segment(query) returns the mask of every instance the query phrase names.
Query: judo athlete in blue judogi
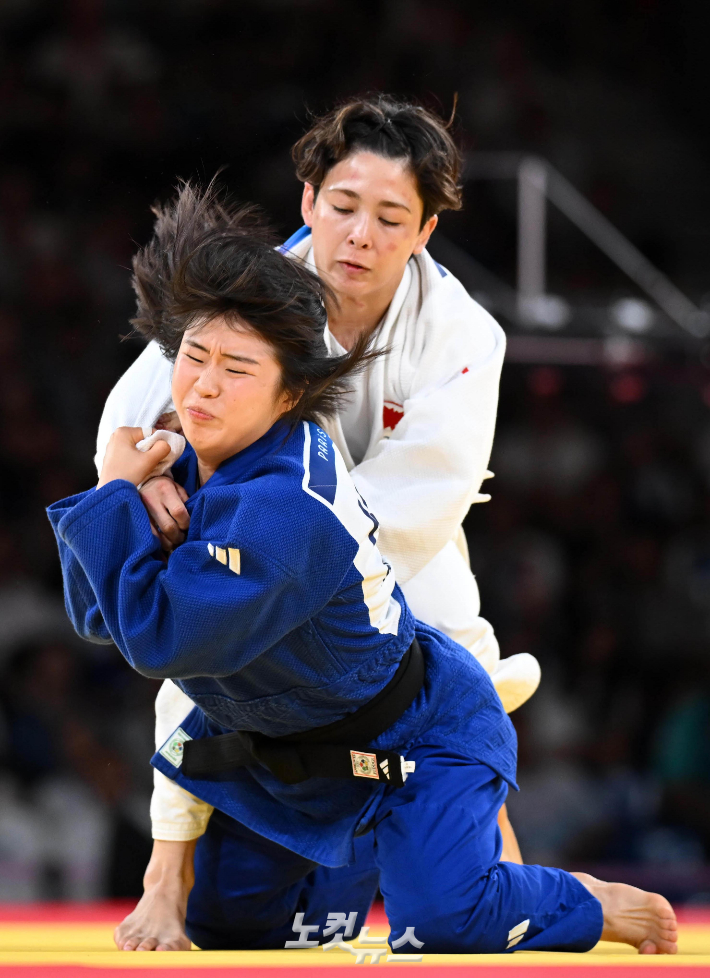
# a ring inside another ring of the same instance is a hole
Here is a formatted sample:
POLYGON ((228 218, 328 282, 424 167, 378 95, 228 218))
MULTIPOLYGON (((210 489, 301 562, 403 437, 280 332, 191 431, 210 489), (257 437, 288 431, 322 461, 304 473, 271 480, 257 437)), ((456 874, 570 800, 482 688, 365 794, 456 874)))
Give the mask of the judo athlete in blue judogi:
POLYGON ((200 948, 277 948, 294 939, 294 916, 321 928, 330 913, 357 911, 362 925, 379 880, 397 951, 412 952, 411 944, 397 944, 410 927, 425 952, 503 952, 518 949, 588 950, 603 935, 654 951, 672 950, 675 918, 662 897, 549 868, 502 863, 498 811, 515 782, 516 736, 487 674, 468 651, 414 618, 377 547, 377 519, 357 492, 335 447, 314 419, 333 409, 350 373, 364 358, 362 344, 344 358, 328 358, 322 339, 325 314, 319 281, 240 227, 239 217, 185 187, 174 206, 159 212, 154 239, 135 261, 139 325, 176 356, 172 395, 188 444, 172 472, 189 496, 190 527, 186 541, 165 561, 136 488, 162 459, 168 447, 160 440, 145 452, 137 450, 141 429, 119 429, 112 437, 97 488, 53 504, 48 512, 58 540, 68 612, 79 634, 92 641, 114 642, 134 669, 151 678, 171 678, 197 705, 152 759, 158 770, 216 809, 195 853, 195 884, 188 903, 187 932, 200 948), (372 730, 389 710, 392 723, 366 742, 343 743, 343 729, 372 730), (624 930, 613 914, 631 906, 638 919, 624 930))

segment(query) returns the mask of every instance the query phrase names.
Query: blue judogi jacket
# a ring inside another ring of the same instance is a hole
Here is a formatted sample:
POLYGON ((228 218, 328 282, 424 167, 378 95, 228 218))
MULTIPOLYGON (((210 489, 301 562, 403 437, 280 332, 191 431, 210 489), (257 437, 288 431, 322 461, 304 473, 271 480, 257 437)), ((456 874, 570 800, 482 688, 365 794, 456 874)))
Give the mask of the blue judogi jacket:
POLYGON ((135 486, 121 479, 53 504, 47 511, 58 541, 68 613, 79 635, 92 641, 115 642, 127 661, 144 676, 173 679, 197 706, 151 761, 158 769, 196 795, 261 834, 313 860, 335 867, 351 859, 353 835, 387 788, 379 782, 312 778, 297 785, 284 785, 259 764, 239 769, 229 781, 195 781, 182 776, 176 742, 235 730, 256 731, 271 737, 295 733, 337 721, 373 698, 391 678, 416 633, 426 658, 426 679, 421 692, 403 716, 371 746, 405 752, 419 741, 439 743, 484 763, 515 785, 515 734, 487 675, 470 653, 434 629, 415 621, 377 546, 378 522, 358 493, 334 444, 318 425, 305 421, 292 433, 280 422, 253 444, 224 462, 204 486, 198 486, 197 459, 190 445, 172 471, 186 489, 191 523, 185 542, 165 561, 135 486))

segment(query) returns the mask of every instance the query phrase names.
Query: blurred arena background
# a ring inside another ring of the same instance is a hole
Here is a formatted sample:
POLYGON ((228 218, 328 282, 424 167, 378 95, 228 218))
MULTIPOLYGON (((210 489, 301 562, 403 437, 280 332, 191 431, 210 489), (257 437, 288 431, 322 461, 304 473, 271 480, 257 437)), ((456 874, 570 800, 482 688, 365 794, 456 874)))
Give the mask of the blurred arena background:
POLYGON ((94 435, 104 398, 141 346, 126 336, 132 308, 128 269, 133 249, 149 234, 151 202, 169 194, 177 176, 208 178, 225 163, 224 182, 240 197, 261 203, 285 237, 299 226, 299 194, 288 151, 308 117, 343 96, 379 90, 418 97, 448 115, 458 92, 457 131, 469 159, 465 211, 443 217, 431 250, 501 319, 510 341, 493 462, 492 502, 471 512, 466 529, 484 606, 506 654, 530 650, 543 664, 541 691, 518 714, 521 795, 509 800, 525 860, 590 870, 655 889, 680 902, 710 903, 710 318, 710 129, 708 125, 710 5, 699 0, 496 0, 366 0, 349 7, 328 0, 1 0, 0 10, 0 446, 0 901, 138 896, 147 855, 154 684, 132 673, 114 649, 80 643, 65 621, 55 546, 42 506, 92 484, 94 435))

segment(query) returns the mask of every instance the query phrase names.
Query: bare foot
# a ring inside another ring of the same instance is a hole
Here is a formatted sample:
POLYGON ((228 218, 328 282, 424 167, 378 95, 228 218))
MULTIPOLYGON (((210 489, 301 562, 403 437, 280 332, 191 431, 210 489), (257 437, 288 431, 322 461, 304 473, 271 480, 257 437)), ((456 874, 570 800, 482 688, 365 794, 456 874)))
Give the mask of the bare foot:
POLYGON ((572 873, 602 904, 604 923, 601 940, 630 944, 637 948, 640 954, 677 954, 677 924, 675 914, 669 902, 659 894, 650 893, 626 884, 604 882, 584 873, 572 873))
POLYGON ((125 918, 115 929, 114 938, 118 950, 131 951, 190 951, 191 943, 185 932, 185 900, 172 889, 156 886, 146 890, 134 911, 125 918))

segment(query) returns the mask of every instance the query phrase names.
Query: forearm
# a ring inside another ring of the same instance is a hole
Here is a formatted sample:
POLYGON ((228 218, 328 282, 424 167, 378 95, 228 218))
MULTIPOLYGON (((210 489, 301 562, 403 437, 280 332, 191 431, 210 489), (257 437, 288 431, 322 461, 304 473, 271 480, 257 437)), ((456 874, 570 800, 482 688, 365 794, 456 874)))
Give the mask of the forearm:
POLYGON ((152 531, 135 486, 126 481, 115 480, 105 486, 56 503, 47 510, 57 538, 64 577, 66 604, 73 622, 80 634, 91 627, 94 619, 99 615, 106 631, 132 666, 141 671, 141 660, 133 661, 132 644, 137 638, 151 656, 159 648, 154 623, 166 621, 170 625, 170 609, 165 607, 165 596, 160 594, 159 576, 164 565, 159 558, 160 546, 152 531), (162 607, 156 612, 154 597, 162 607), (77 567, 82 571, 80 577, 74 572, 77 567), (87 622, 78 620, 82 612, 87 622))
POLYGON ((188 841, 168 841, 154 840, 152 854, 144 876, 144 889, 173 887, 180 892, 186 903, 188 895, 194 884, 194 855, 196 840, 188 841))
MULTIPOLYGON (((205 832, 213 810, 211 806, 191 794, 156 770, 154 774, 154 789, 150 808, 153 838, 160 841, 183 842, 195 840, 205 832)), ((160 748, 193 708, 194 704, 175 684, 168 680, 163 683, 156 699, 155 709, 156 713, 155 736, 156 749, 160 748)))
POLYGON ((293 567, 284 565, 270 539, 258 534, 254 544, 241 542, 247 532, 259 525, 253 511, 259 509, 258 492, 240 506, 235 505, 244 496, 240 486, 226 488, 217 500, 211 497, 210 519, 217 525, 221 514, 231 521, 223 539, 227 547, 232 534, 240 536, 242 562, 249 560, 249 576, 241 575, 223 563, 215 547, 200 538, 199 529, 171 555, 167 564, 162 561, 162 552, 135 485, 116 479, 96 491, 83 495, 75 505, 65 500, 54 515, 55 532, 80 561, 111 636, 128 663, 145 677, 163 679, 234 674, 322 606, 322 593, 333 594, 352 555, 345 549, 320 568, 321 541, 329 538, 324 527, 296 552, 293 567), (320 588, 317 593, 309 583, 317 566, 320 588))
POLYGON ((355 484, 380 522, 378 546, 383 556, 392 566, 398 583, 403 586, 423 570, 460 532, 462 523, 472 503, 488 501, 489 497, 472 490, 475 479, 468 480, 455 473, 440 472, 437 479, 407 481, 402 477, 407 468, 403 465, 393 478, 383 480, 383 485, 378 485, 360 478, 353 472, 355 484))
POLYGON ((403 584, 413 577, 455 537, 471 504, 489 498, 479 492, 487 471, 492 444, 495 419, 495 390, 490 391, 487 415, 483 417, 469 391, 467 377, 425 398, 407 404, 404 417, 392 438, 380 442, 372 455, 350 471, 353 481, 380 523, 379 548, 394 569, 398 583, 403 584))
MULTIPOLYGON (((60 505, 56 514, 50 511, 58 538, 80 563, 109 633, 130 665, 145 676, 162 679, 194 672, 195 654, 200 653, 202 670, 210 671, 205 650, 211 643, 205 627, 197 628, 196 606, 203 608, 211 592, 207 574, 198 574, 198 580, 204 583, 202 592, 192 586, 196 570, 201 571, 207 557, 207 547, 199 542, 183 545, 167 567, 161 559, 161 550, 135 486, 128 481, 117 479, 94 491, 60 505)), ((217 632, 222 628, 222 619, 214 619, 217 632)))

